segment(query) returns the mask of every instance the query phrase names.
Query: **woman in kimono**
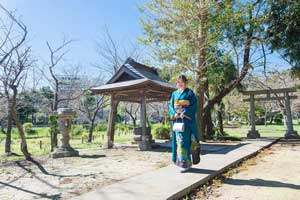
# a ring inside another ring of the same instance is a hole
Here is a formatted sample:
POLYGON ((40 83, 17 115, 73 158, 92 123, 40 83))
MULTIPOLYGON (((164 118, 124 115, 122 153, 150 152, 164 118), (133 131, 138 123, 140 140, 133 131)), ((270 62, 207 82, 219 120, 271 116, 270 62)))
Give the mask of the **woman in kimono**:
MULTIPOLYGON (((187 79, 184 75, 180 75, 176 81, 176 86, 178 89, 172 93, 171 98, 169 104, 170 117, 173 125, 176 122, 184 122, 184 128, 183 132, 176 132, 172 131, 172 160, 176 165, 180 167, 182 172, 189 170, 192 165, 191 154, 196 148, 200 149, 198 132, 196 122, 197 103, 197 99, 194 93, 191 89, 187 88, 187 79)), ((193 154, 193 163, 197 163, 200 162, 199 151, 195 158, 193 154), (194 161, 198 158, 198 161, 194 161)))

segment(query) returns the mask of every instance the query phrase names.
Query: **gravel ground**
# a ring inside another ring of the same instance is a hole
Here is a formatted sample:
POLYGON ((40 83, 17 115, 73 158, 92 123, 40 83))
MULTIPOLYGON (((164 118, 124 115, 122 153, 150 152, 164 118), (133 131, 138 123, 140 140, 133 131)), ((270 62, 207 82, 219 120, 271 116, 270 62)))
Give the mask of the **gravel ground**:
POLYGON ((234 173, 222 183, 218 184, 214 184, 208 192, 203 196, 203 191, 198 193, 200 194, 192 199, 221 200, 234 200, 238 199, 243 200, 300 200, 300 141, 289 142, 282 140, 268 149, 259 154, 258 156, 247 161, 235 171, 239 173, 234 173))
POLYGON ((81 157, 53 159, 46 156, 36 158, 37 164, 25 161, 0 163, 0 199, 7 200, 51 199, 66 199, 89 191, 97 187, 108 185, 113 183, 145 172, 163 167, 171 163, 170 153, 163 151, 139 151, 135 148, 118 148, 109 150, 97 149, 81 151, 81 157))

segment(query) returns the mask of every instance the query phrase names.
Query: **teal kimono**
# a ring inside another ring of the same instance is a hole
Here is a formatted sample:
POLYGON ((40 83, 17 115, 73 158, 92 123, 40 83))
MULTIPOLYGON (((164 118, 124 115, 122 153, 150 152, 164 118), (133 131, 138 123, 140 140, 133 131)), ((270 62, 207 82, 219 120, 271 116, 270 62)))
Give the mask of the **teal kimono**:
MULTIPOLYGON (((193 142, 199 143, 199 139, 197 127, 196 123, 197 101, 197 97, 191 89, 187 88, 184 91, 177 90, 172 93, 171 98, 169 104, 170 118, 172 119, 176 113, 182 113, 191 119, 184 118, 182 119, 180 118, 175 121, 184 122, 184 132, 176 132, 172 131, 172 161, 180 167, 186 168, 192 166, 191 157, 191 150, 193 142)), ((173 120, 172 124, 175 122, 173 120)))

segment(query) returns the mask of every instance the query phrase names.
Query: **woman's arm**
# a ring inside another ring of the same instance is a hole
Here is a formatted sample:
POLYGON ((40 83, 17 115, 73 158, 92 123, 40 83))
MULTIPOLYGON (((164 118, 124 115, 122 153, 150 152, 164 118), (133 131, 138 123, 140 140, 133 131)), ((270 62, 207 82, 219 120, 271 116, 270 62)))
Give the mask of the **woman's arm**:
POLYGON ((191 96, 189 100, 190 101, 190 105, 186 107, 182 114, 185 115, 190 118, 194 118, 197 111, 197 98, 195 94, 194 94, 192 90, 188 91, 191 92, 191 96))

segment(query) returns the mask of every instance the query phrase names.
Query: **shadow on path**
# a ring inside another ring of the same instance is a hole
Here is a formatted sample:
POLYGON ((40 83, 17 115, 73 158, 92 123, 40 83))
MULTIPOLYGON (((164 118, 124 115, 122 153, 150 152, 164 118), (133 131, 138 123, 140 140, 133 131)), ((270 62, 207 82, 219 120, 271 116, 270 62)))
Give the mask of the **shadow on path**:
POLYGON ((51 199, 55 200, 60 199, 61 194, 49 195, 43 193, 39 193, 32 191, 19 187, 6 183, 0 181, 0 184, 4 185, 2 186, 10 187, 14 189, 22 191, 28 193, 39 196, 43 198, 51 199))
MULTIPOLYGON (((241 147, 245 145, 247 145, 250 143, 244 142, 242 143, 224 143, 226 144, 218 143, 207 143, 201 144, 201 153, 202 155, 207 154, 226 154, 241 147)), ((169 141, 165 143, 156 143, 154 147, 149 151, 158 152, 171 152, 172 147, 171 146, 171 142, 169 141)))
POLYGON ((300 185, 293 184, 289 183, 285 183, 277 181, 268 180, 258 179, 252 179, 248 180, 238 179, 228 179, 224 181, 224 183, 234 185, 247 185, 251 186, 268 187, 275 187, 288 188, 298 190, 300 190, 300 185))
POLYGON ((96 154, 92 155, 86 154, 82 154, 84 155, 80 155, 77 157, 84 158, 93 158, 94 159, 99 158, 106 157, 106 155, 98 155, 96 154))
MULTIPOLYGON (((39 167, 38 168, 43 174, 53 176, 62 178, 65 177, 73 177, 82 176, 82 174, 68 175, 62 175, 51 173, 50 173, 37 161, 33 159, 32 161, 31 159, 31 164, 32 162, 35 166, 39 167)), ((21 168, 26 171, 30 173, 35 174, 30 168, 26 168, 26 166, 21 163, 23 162, 17 161, 16 160, 16 164, 21 168)))
POLYGON ((196 168, 192 168, 190 169, 186 172, 184 173, 192 173, 207 174, 212 174, 216 172, 215 170, 203 169, 196 168))

